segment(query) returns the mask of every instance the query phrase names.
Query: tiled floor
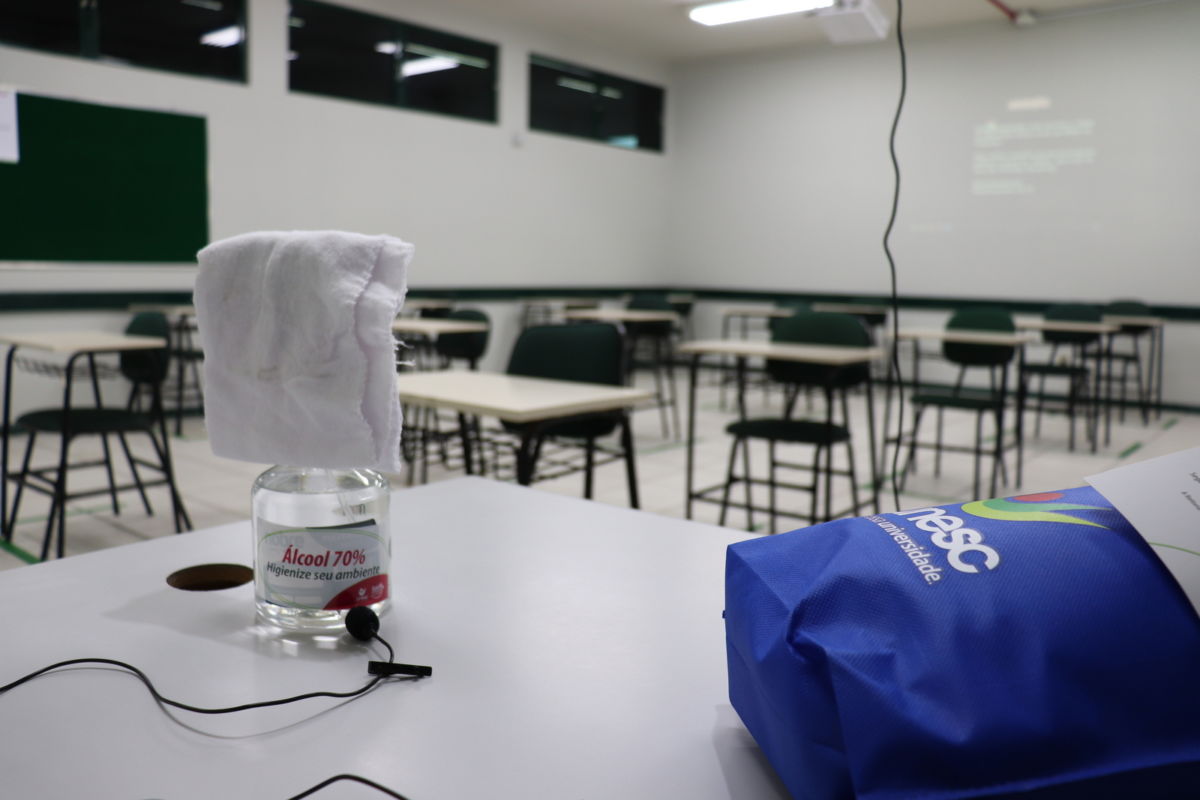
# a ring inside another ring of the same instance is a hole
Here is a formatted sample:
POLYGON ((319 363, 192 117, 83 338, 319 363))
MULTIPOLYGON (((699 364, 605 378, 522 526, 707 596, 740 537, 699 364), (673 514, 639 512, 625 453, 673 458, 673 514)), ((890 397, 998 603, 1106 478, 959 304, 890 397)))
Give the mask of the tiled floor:
MULTIPOLYGON (((1065 418, 1057 415, 1045 418, 1041 438, 1028 440, 1022 485, 1001 488, 1002 495, 1081 486, 1085 477, 1116 465, 1200 445, 1200 416, 1167 414, 1145 426, 1134 412, 1123 423, 1113 422, 1111 443, 1092 455, 1085 446, 1068 453, 1065 418)), ((210 453, 201 419, 189 419, 183 436, 171 440, 184 501, 197 530, 248 518, 250 485, 264 466, 217 458, 210 453)), ((73 503, 68 517, 66 551, 70 555, 172 534, 169 502, 163 488, 149 492, 156 514, 147 516, 134 492, 121 495, 121 514, 114 515, 105 495, 73 503)), ((686 449, 682 441, 664 437, 657 410, 643 409, 634 414, 641 506, 648 512, 674 517, 684 517, 686 449)), ((733 418, 732 409, 722 409, 718 389, 705 381, 698 394, 696 473, 697 487, 722 480, 731 445, 723 426, 733 418)), ((970 456, 946 455, 941 477, 932 476, 932 456, 926 453, 899 499, 902 508, 973 499, 970 456)), ((40 552, 47 502, 39 495, 26 495, 12 545, 0 548, 0 569, 20 567, 40 552)), ((627 505, 624 467, 618 462, 598 467, 595 495, 598 502, 627 505)), ((582 476, 577 474, 537 483, 536 489, 575 496, 582 495, 582 476)), ((946 441, 967 442, 973 434, 973 421, 965 414, 947 415, 946 441)), ((852 409, 859 424, 859 473, 867 483, 864 402, 859 398, 852 409)), ((748 394, 749 413, 760 413, 779 398, 756 389, 748 394)), ((778 499, 782 508, 806 512, 808 496, 784 492, 778 499)), ((693 516, 702 522, 717 523, 719 510, 716 505, 696 503, 693 516)), ((75 486, 101 485, 101 470, 71 474, 75 486)), ((440 480, 462 474, 435 464, 429 470, 429 480, 440 480)), ((39 443, 40 463, 52 463, 56 456, 52 442, 39 443)), ((746 527, 745 512, 731 510, 726 522, 732 527, 746 527)), ((800 518, 781 518, 775 528, 785 531, 805 524, 800 518)), ((847 506, 850 496, 840 481, 835 494, 835 507, 847 506)), ((897 510, 888 485, 881 496, 883 511, 897 510)), ((770 533, 766 514, 755 514, 754 531, 770 533)), ((404 490, 408 475, 394 475, 392 485, 404 490)), ((758 488, 754 503, 766 504, 766 489, 758 488)), ((403 491, 392 508, 403 517, 403 491)), ((757 458, 766 449, 761 445, 753 450, 757 458)), ((19 438, 14 449, 20 451, 25 443, 19 438)), ((686 381, 680 371, 681 396, 686 381)), ((9 457, 16 466, 19 451, 9 457)), ((79 456, 87 452, 80 442, 79 456)))

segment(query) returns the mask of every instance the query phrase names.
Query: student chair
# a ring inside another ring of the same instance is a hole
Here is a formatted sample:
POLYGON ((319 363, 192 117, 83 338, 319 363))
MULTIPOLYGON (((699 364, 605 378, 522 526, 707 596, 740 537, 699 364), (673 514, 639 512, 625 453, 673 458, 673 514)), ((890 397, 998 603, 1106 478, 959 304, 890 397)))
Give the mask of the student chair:
MULTIPOLYGON (((733 484, 743 483, 748 529, 753 529, 753 510, 763 510, 754 506, 752 484, 767 484, 769 492, 768 510, 772 533, 776 530, 778 488, 800 490, 811 495, 810 524, 833 519, 832 484, 835 476, 848 477, 853 507, 846 513, 857 513, 861 506, 858 499, 858 485, 849 419, 848 396, 852 390, 867 383, 870 378, 869 364, 834 366, 768 359, 765 368, 770 378, 785 388, 783 408, 780 416, 745 418, 744 402, 739 402, 739 419, 727 426, 726 432, 735 438, 730 451, 718 523, 724 526, 733 484), (793 417, 799 392, 808 389, 820 391, 824 396, 824 417, 816 419, 793 417), (765 480, 751 475, 750 440, 764 440, 768 446, 768 472, 765 480), (777 445, 805 445, 813 448, 811 464, 801 464, 780 460, 777 456, 777 445), (784 483, 776 478, 780 466, 811 474, 811 482, 807 484, 784 483), (836 445, 845 445, 847 464, 846 469, 834 469, 833 450, 836 445), (824 496, 824 513, 819 515, 819 499, 824 496), (740 452, 743 472, 736 472, 740 452)), ((777 318, 772 325, 772 342, 856 346, 869 346, 870 334, 858 317, 846 314, 802 311, 788 318, 777 318)), ((744 386, 739 386, 739 395, 744 395, 744 386)))
MULTIPOLYGON (((1091 390, 1094 377, 1098 390, 1102 368, 1101 334, 1093 332, 1044 330, 1042 336, 1043 342, 1051 346, 1046 361, 1026 363, 1022 371, 1023 380, 1035 376, 1038 380, 1034 436, 1040 436, 1042 413, 1049 410, 1062 410, 1069 420, 1069 450, 1075 450, 1075 422, 1079 407, 1083 405, 1086 429, 1092 452, 1096 451, 1098 440, 1096 426, 1099 395, 1091 390), (1065 403, 1057 409, 1048 406, 1045 392, 1047 379, 1060 379, 1066 382, 1065 403)), ((1059 304, 1048 307, 1043 316, 1048 321, 1083 322, 1101 322, 1102 311, 1096 306, 1077 304, 1059 304)))
MULTIPOLYGON (((1008 368, 1016 352, 1015 346, 959 342, 944 340, 942 347, 943 358, 958 369, 954 384, 949 387, 919 387, 912 398, 914 413, 912 430, 908 437, 908 455, 901 476, 901 486, 916 464, 917 448, 932 448, 935 452, 935 476, 940 475, 942 452, 972 452, 974 459, 972 497, 980 497, 980 467, 984 453, 983 422, 988 415, 994 420, 995 438, 991 453, 993 463, 990 490, 992 496, 996 495, 998 474, 1003 467, 1004 436, 1003 417, 1008 397, 1008 368), (944 440, 944 412, 949 409, 975 413, 975 434, 973 447, 946 444, 944 440), (937 410, 936 441, 923 444, 919 439, 921 420, 929 407, 937 410), (986 376, 986 386, 970 380, 979 374, 986 376)), ((1006 310, 982 308, 957 311, 946 324, 947 331, 980 331, 1013 333, 1015 328, 1012 318, 1006 310)))
MULTIPOLYGON (((1136 392, 1135 397, 1141 413, 1143 425, 1149 424, 1151 400, 1150 372, 1143 370, 1142 343, 1149 340, 1153 351, 1152 338, 1156 334, 1153 326, 1142 324, 1121 324, 1119 331, 1113 335, 1107 357, 1110 367, 1107 381, 1119 388, 1118 409, 1118 419, 1123 422, 1128 402, 1126 388, 1129 381, 1128 373, 1131 368, 1136 392)), ((1103 315, 1149 317, 1154 313, 1146 304, 1135 300, 1116 300, 1103 307, 1103 315)))
MULTIPOLYGON (((52 497, 41 552, 42 561, 49 556, 52 540, 56 540, 56 556, 64 556, 66 502, 77 498, 105 494, 110 494, 114 514, 120 513, 116 495, 118 491, 136 488, 148 515, 154 513, 145 491, 147 487, 165 485, 169 487, 176 533, 193 527, 177 488, 171 457, 162 398, 162 386, 169 370, 169 350, 165 347, 160 350, 129 351, 120 354, 119 367, 121 374, 133 384, 127 408, 101 407, 71 407, 71 375, 68 370, 64 407, 36 410, 20 415, 16 421, 16 427, 29 433, 20 471, 13 477, 16 483, 9 523, 10 531, 17 519, 23 489, 28 488, 52 497), (107 488, 69 493, 66 476, 72 468, 105 466, 108 482, 107 488), (38 434, 57 434, 61 441, 59 462, 53 466, 34 468, 30 464, 38 434), (78 437, 95 434, 101 438, 104 454, 102 460, 71 463, 69 457, 71 445, 78 437), (125 455, 134 484, 116 485, 107 441, 110 435, 116 436, 125 455), (136 433, 146 435, 152 444, 157 460, 153 462, 133 456, 125 436, 136 433), (150 468, 160 473, 161 478, 151 481, 142 480, 138 467, 150 468), (149 395, 149 408, 143 408, 143 394, 149 395)), ((163 313, 148 312, 135 315, 125 330, 128 334, 156 336, 169 340, 169 325, 163 313)))
MULTIPOLYGON (((481 332, 453 333, 440 335, 435 343, 435 350, 444 364, 450 364, 455 360, 465 360, 471 370, 477 369, 478 361, 485 354, 489 341, 490 328, 481 332)), ((474 322, 480 322, 491 325, 488 315, 482 311, 474 309, 459 309, 449 313, 447 319, 474 322)))
MULTIPOLYGON (((511 375, 623 386, 625 374, 623 338, 617 327, 606 323, 578 323, 529 327, 522 331, 514 346, 506 372, 511 375)), ((522 424, 504 423, 504 430, 520 438, 516 447, 518 482, 528 483, 543 477, 538 467, 546 441, 583 449, 584 498, 592 499, 598 440, 620 429, 620 457, 624 458, 630 505, 639 508, 632 433, 628 412, 621 410, 540 423, 522 424)), ((557 459, 544 477, 552 477, 581 469, 576 465, 557 459)))

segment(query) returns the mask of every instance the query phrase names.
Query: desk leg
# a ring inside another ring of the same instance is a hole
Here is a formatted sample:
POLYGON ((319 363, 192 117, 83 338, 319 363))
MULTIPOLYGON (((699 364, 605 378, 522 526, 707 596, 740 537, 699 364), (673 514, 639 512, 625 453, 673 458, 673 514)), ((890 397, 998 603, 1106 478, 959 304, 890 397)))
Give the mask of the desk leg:
POLYGON ((516 454, 516 474, 518 485, 527 486, 532 483, 540 435, 534 426, 526 426, 522 431, 516 454))
POLYGON ((635 459, 634 441, 629 411, 622 411, 621 424, 621 443, 625 458, 628 489, 631 508, 640 509, 637 481, 635 459))
MULTIPOLYGON (((875 420, 874 401, 873 397, 874 387, 868 364, 867 378, 865 386, 867 405, 869 451, 871 464, 872 494, 874 513, 877 515, 881 513, 880 498, 881 481, 878 461, 876 456, 877 452, 878 442, 875 420)), ((857 507, 853 513, 859 514, 857 507)))
POLYGON ((457 416, 459 428, 461 443, 463 450, 464 470, 467 475, 474 475, 474 469, 471 436, 466 415, 460 412, 457 416))
POLYGON ((10 346, 6 357, 3 405, 2 431, 0 431, 0 531, 5 541, 11 541, 13 532, 8 523, 8 498, 7 491, 9 447, 11 432, 11 407, 12 377, 14 358, 17 347, 10 346))
POLYGON ((1016 458, 1015 477, 1015 488, 1019 490, 1022 484, 1023 478, 1024 430, 1024 413, 1027 394, 1027 385, 1025 369, 1025 350, 1023 345, 1018 347, 1017 357, 1016 390, 1015 415, 1016 458))
POLYGON ((696 417, 696 406, 698 371, 700 354, 693 354, 689 366, 688 417, 685 481, 685 519, 692 519, 692 511, 694 488, 694 452, 696 417))

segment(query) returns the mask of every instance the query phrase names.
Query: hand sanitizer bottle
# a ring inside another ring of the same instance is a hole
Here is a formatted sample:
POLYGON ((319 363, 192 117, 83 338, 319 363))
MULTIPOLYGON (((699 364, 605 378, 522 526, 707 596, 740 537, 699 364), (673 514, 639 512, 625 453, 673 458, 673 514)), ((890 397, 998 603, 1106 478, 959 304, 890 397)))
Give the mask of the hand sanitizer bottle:
POLYGON ((259 620, 284 629, 319 632, 339 629, 349 608, 366 605, 380 615, 390 606, 389 568, 390 564, 389 484, 385 476, 371 469, 331 469, 275 465, 257 477, 252 492, 254 551, 255 600, 259 620))

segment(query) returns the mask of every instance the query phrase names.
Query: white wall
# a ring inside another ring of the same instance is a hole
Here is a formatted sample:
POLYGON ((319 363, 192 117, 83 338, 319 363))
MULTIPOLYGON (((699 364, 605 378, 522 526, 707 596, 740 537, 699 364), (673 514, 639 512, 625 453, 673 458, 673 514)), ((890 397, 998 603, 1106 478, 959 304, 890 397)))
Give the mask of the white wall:
MULTIPOLYGON (((499 124, 490 124, 287 92, 287 0, 250 0, 249 84, 242 85, 0 47, 0 83, 21 91, 107 104, 195 114, 208 119, 211 237, 215 240, 250 230, 330 228, 397 235, 416 244, 418 253, 410 271, 410 286, 651 284, 666 252, 662 220, 666 197, 667 155, 628 151, 588 141, 527 132, 527 61, 531 50, 659 85, 667 78, 663 65, 538 34, 499 19, 466 18, 433 1, 394 4, 381 0, 338 0, 343 4, 496 43, 501 47, 499 124)), ((195 269, 177 266, 122 268, 0 264, 0 289, 23 291, 74 289, 190 289, 195 269)))
MULTIPOLYGON (((898 146, 902 172, 901 209, 893 239, 902 294, 1045 299, 1062 298, 1102 300, 1128 296, 1166 304, 1200 305, 1200 227, 1194 221, 1200 202, 1200 160, 1197 156, 1200 2, 1177 2, 1014 28, 1002 23, 909 34, 909 95, 900 124, 898 146), (1020 137, 995 148, 976 144, 977 128, 990 122, 994 132, 1020 137), (1008 111, 1009 99, 1048 97, 1047 110, 1008 111), (975 174, 975 161, 997 158, 1006 175, 975 174)), ((880 243, 890 207, 893 178, 886 142, 899 91, 898 56, 894 39, 879 44, 801 49, 700 63, 679 71, 671 84, 675 149, 671 164, 670 283, 699 286, 885 294, 888 270, 880 243)))

